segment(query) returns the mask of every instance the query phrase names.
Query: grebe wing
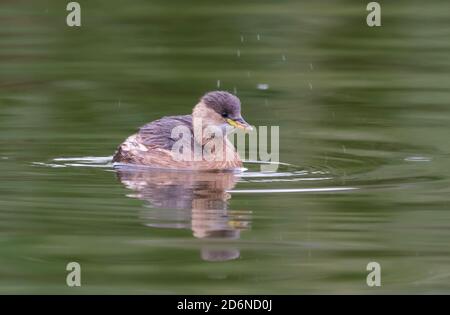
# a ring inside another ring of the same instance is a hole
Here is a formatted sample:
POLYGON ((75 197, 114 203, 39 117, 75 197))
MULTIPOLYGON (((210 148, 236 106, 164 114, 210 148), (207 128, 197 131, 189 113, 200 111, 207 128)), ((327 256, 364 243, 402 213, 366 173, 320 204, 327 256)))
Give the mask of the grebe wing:
POLYGON ((145 125, 140 128, 138 133, 142 144, 149 147, 155 147, 164 149, 171 150, 174 143, 178 140, 177 136, 172 137, 172 131, 175 127, 180 126, 184 126, 190 129, 191 135, 193 134, 192 119, 192 115, 185 115, 181 116, 167 116, 149 123, 145 125))

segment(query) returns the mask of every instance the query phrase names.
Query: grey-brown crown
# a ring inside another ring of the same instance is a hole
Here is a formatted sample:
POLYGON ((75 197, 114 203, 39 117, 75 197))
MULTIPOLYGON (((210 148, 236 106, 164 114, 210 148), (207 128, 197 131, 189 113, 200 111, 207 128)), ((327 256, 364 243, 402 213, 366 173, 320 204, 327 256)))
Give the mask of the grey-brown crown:
POLYGON ((232 94, 228 92, 224 91, 213 91, 209 92, 202 97, 201 100, 206 106, 212 109, 222 116, 226 115, 227 117, 231 118, 240 117, 241 106, 239 98, 232 94))

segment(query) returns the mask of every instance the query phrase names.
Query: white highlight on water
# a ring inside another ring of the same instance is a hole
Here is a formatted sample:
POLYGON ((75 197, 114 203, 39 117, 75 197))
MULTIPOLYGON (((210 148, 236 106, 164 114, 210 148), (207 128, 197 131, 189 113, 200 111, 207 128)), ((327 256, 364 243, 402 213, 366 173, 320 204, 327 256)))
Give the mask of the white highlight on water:
POLYGON ((298 193, 321 192, 330 192, 345 191, 349 191, 359 189, 355 187, 327 187, 325 188, 309 188, 287 189, 259 189, 237 190, 230 190, 227 192, 232 193, 247 193, 251 194, 255 193, 298 193))
POLYGON ((52 163, 36 162, 32 162, 33 165, 49 167, 53 168, 76 167, 85 167, 104 168, 108 168, 112 166, 111 162, 113 157, 111 155, 106 157, 68 157, 54 158, 53 161, 56 162, 61 162, 59 163, 52 163), (72 163, 66 163, 70 161, 72 163))
POLYGON ((269 84, 264 83, 261 83, 257 84, 257 89, 261 90, 265 90, 269 89, 269 84))
POLYGON ((418 156, 410 156, 412 157, 407 157, 403 160, 410 162, 430 162, 432 159, 428 157, 418 156))
POLYGON ((61 161, 63 162, 68 161, 66 162, 75 161, 81 161, 89 163, 106 163, 111 161, 113 157, 114 156, 98 157, 86 156, 88 157, 68 157, 54 158, 53 161, 61 161))
POLYGON ((267 179, 247 180, 244 182, 257 183, 263 183, 282 182, 289 182, 308 181, 314 181, 327 180, 334 179, 331 177, 327 177, 319 178, 321 177, 314 178, 316 177, 312 177, 310 178, 306 177, 304 178, 279 178, 267 179))
POLYGON ((32 162, 33 165, 44 166, 54 168, 63 168, 67 166, 63 164, 46 163, 40 162, 32 162))

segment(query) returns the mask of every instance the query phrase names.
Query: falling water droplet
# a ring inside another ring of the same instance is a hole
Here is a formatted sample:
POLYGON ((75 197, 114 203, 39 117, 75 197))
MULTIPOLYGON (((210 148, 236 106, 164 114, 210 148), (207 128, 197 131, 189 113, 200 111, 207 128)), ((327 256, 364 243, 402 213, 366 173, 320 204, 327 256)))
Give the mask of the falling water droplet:
POLYGON ((221 84, 221 81, 219 80, 217 80, 217 88, 220 88, 221 84))
POLYGON ((312 84, 310 82, 308 83, 309 85, 310 90, 314 89, 313 88, 312 84))
POLYGON ((240 57, 241 54, 239 48, 237 51, 237 57, 240 57))
POLYGON ((286 57, 283 53, 282 57, 282 61, 286 61, 286 57))
POLYGON ((240 37, 241 42, 244 42, 244 37, 242 34, 240 37))
POLYGON ((259 42, 261 38, 260 34, 257 34, 257 39, 259 42))
POLYGON ((233 87, 233 94, 237 95, 237 88, 235 87, 233 87))

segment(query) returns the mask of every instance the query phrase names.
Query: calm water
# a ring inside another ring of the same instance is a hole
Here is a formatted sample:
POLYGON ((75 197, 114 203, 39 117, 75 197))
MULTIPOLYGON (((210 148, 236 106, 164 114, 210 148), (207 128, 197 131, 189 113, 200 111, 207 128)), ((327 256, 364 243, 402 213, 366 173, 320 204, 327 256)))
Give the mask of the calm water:
POLYGON ((450 138, 450 2, 446 1, 381 1, 383 26, 375 29, 365 25, 365 4, 352 1, 232 1, 223 2, 199 1, 132 1, 82 1, 82 27, 74 30, 65 26, 65 1, 3 1, 0 10, 0 293, 290 293, 450 293, 450 138), (141 125, 162 116, 189 113, 200 95, 218 87, 234 92, 242 99, 244 117, 254 125, 280 125, 280 159, 283 163, 276 173, 260 173, 258 164, 246 163, 247 171, 239 175, 114 170, 108 162, 117 145, 141 125), (382 288, 369 288, 366 284, 366 266, 371 260, 382 264, 382 288), (66 263, 76 261, 82 265, 82 288, 66 287, 66 263))

